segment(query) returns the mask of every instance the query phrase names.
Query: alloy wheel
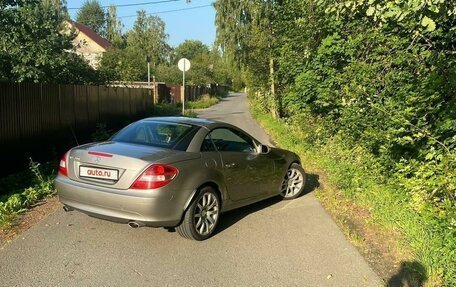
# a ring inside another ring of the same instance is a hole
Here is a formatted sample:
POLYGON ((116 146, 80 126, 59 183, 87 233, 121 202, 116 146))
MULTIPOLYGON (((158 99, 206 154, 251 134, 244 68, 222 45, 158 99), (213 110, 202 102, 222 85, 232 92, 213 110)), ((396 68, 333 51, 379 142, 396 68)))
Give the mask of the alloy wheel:
POLYGON ((292 167, 287 172, 282 184, 281 195, 285 198, 290 198, 294 196, 299 193, 302 189, 304 184, 304 177, 301 171, 297 169, 292 167))
POLYGON ((219 205, 217 196, 212 193, 206 192, 198 201, 194 213, 194 222, 195 230, 201 235, 207 235, 211 233, 215 227, 219 214, 219 205))

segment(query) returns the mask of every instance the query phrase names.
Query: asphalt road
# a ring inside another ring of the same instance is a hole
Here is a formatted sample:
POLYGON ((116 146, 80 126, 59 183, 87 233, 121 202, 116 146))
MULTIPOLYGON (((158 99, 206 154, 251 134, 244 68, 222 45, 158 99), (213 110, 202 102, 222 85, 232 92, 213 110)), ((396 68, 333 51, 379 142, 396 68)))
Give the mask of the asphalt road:
MULTIPOLYGON (((197 242, 181 238, 177 233, 160 228, 148 228, 132 229, 128 226, 92 218, 77 212, 65 213, 60 210, 45 219, 0 250, 0 286, 379 286, 384 285, 366 262, 346 238, 311 192, 293 201, 281 201, 275 198, 244 208, 223 215, 216 235, 207 241, 197 242)), ((207 117, 230 122, 250 132, 262 142, 268 142, 268 137, 249 114, 245 94, 235 94, 225 99, 219 104, 201 113, 200 117, 207 117)))

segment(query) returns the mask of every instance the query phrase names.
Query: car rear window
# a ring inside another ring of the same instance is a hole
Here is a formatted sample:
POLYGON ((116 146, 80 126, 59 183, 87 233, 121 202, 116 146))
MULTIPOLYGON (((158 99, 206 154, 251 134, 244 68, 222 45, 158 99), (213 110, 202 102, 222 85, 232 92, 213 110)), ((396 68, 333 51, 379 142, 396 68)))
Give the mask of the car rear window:
POLYGON ((199 128, 191 125, 175 123, 150 121, 144 121, 142 122, 137 122, 130 125, 121 130, 110 139, 113 141, 118 142, 131 143, 159 147, 181 150, 186 150, 194 135, 199 128))

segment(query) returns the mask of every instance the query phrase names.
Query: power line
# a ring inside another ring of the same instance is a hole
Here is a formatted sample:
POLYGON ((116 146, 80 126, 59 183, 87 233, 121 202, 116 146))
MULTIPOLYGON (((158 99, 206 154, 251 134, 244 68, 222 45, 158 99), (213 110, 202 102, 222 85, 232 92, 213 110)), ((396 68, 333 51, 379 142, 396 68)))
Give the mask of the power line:
MULTIPOLYGON (((109 8, 110 6, 121 7, 128 7, 145 5, 149 5, 165 3, 183 1, 181 0, 161 0, 159 1, 154 1, 138 3, 126 4, 111 5, 105 6, 101 6, 101 8, 109 8)), ((67 10, 78 10, 82 8, 83 7, 70 7, 72 8, 67 8, 67 10)), ((187 0, 185 0, 186 3, 190 2, 187 0)))
MULTIPOLYGON (((160 11, 149 13, 145 14, 148 15, 164 14, 166 13, 177 12, 190 10, 202 8, 209 7, 213 5, 211 4, 207 4, 209 5, 204 5, 192 7, 179 9, 170 10, 160 11)), ((138 16, 136 15, 129 15, 125 16, 120 16, 117 18, 130 18, 138 16)))

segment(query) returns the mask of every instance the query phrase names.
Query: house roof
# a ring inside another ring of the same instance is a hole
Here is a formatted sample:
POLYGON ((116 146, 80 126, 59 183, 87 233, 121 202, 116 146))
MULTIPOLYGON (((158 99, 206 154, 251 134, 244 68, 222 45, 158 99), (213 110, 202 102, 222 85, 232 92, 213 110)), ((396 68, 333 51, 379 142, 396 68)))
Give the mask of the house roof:
POLYGON ((99 45, 105 49, 112 47, 112 44, 106 39, 97 34, 97 33, 88 27, 80 23, 74 21, 70 21, 71 24, 77 29, 95 42, 99 45))

